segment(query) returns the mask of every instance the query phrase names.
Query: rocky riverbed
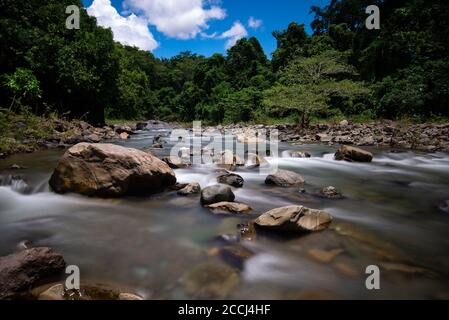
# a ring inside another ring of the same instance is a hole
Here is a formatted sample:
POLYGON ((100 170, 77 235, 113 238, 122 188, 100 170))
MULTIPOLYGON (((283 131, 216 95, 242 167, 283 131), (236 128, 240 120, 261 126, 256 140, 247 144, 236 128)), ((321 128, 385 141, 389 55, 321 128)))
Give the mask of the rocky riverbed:
MULTIPOLYGON (((64 265, 78 265, 81 271, 85 297, 104 299, 184 299, 207 298, 250 299, 401 298, 443 298, 448 296, 449 262, 445 254, 449 248, 447 206, 449 190, 449 155, 443 152, 418 153, 396 149, 322 143, 297 143, 279 142, 279 155, 246 154, 241 158, 229 150, 214 154, 215 164, 194 164, 170 158, 170 151, 174 144, 169 138, 172 129, 164 124, 145 123, 138 124, 128 139, 115 139, 113 144, 82 142, 66 150, 56 148, 25 155, 14 155, 0 161, 0 256, 0 268, 11 286, 0 293, 3 298, 19 297, 46 299, 66 298, 60 273, 64 265), (382 290, 378 292, 367 291, 364 284, 366 266, 378 265, 382 274, 382 290), (278 168, 271 172, 263 171, 268 166, 278 168), (108 283, 107 289, 92 283, 108 283)), ((237 140, 241 139, 243 126, 218 127, 234 132, 237 140)), ((199 143, 204 153, 212 151, 190 135, 183 138, 199 143)), ((290 128, 277 127, 282 135, 288 135, 290 128)), ((253 137, 244 135, 242 139, 254 144, 253 137)), ((206 135, 215 128, 203 128, 206 135)), ((189 149, 185 152, 189 160, 191 156, 189 149)), ((263 129, 251 125, 250 130, 263 129)))

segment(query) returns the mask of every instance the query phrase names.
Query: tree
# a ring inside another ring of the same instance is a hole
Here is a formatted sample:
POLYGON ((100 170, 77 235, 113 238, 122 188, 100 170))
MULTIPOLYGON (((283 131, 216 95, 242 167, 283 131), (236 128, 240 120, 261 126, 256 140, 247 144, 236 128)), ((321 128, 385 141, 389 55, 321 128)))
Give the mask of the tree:
POLYGON ((294 22, 289 24, 287 29, 280 31, 274 31, 273 34, 277 42, 277 48, 273 54, 272 59, 272 67, 274 71, 277 71, 288 64, 289 61, 295 57, 303 53, 304 46, 308 38, 305 28, 303 24, 299 25, 294 22))
POLYGON ((313 86, 307 85, 300 85, 288 86, 278 85, 264 92, 263 104, 267 108, 269 113, 276 113, 281 115, 296 114, 300 128, 306 128, 310 122, 310 117, 318 112, 326 110, 328 106, 326 96, 317 92, 313 86))
POLYGON ((9 108, 9 111, 13 110, 15 104, 28 103, 32 103, 41 98, 41 90, 38 81, 31 70, 20 68, 18 68, 13 74, 9 75, 5 75, 4 87, 11 92, 12 96, 13 95, 11 104, 9 108))

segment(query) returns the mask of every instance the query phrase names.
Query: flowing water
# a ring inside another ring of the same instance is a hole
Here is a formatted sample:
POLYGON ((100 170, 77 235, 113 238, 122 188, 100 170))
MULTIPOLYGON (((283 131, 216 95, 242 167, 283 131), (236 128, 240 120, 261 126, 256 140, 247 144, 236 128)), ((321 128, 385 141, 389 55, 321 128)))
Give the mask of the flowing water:
MULTIPOLYGON (((226 263, 213 253, 213 248, 223 246, 218 236, 239 233, 238 225, 246 223, 269 209, 294 204, 326 210, 335 217, 331 227, 323 232, 287 238, 262 233, 253 241, 245 241, 241 244, 256 253, 245 262, 239 274, 240 282, 226 296, 231 299, 243 299, 360 298, 364 299, 449 298, 449 214, 437 207, 449 197, 449 155, 441 153, 429 154, 372 149, 374 161, 368 164, 338 162, 332 159, 336 147, 321 145, 294 146, 282 143, 278 158, 267 158, 271 164, 300 173, 306 179, 305 194, 297 188, 285 189, 263 185, 265 177, 252 170, 236 170, 245 180, 244 188, 235 189, 236 200, 251 205, 255 212, 250 216, 216 216, 200 206, 198 196, 184 198, 171 191, 145 198, 95 199, 74 195, 56 195, 49 190, 47 182, 63 150, 56 150, 17 155, 0 161, 0 256, 16 251, 18 243, 27 239, 34 246, 50 246, 63 255, 67 263, 80 266, 81 278, 127 286, 149 299, 185 299, 199 297, 186 291, 183 285, 184 275, 207 263, 226 263), (370 265, 380 266, 380 290, 367 290, 365 286, 365 268, 370 265), (325 200, 314 195, 321 187, 336 186, 346 197, 341 200, 325 200), (317 249, 324 250, 340 249, 340 254, 330 262, 320 262, 311 252, 317 249), (287 150, 308 151, 313 157, 306 159, 289 158, 287 150), (7 169, 15 163, 28 168, 19 170, 7 169)), ((217 175, 209 165, 175 170, 179 182, 199 182, 203 188, 214 183, 217 175)), ((169 132, 140 132, 120 144, 141 149, 152 144, 153 136, 169 132)), ((159 156, 168 155, 168 147, 154 152, 159 156)))

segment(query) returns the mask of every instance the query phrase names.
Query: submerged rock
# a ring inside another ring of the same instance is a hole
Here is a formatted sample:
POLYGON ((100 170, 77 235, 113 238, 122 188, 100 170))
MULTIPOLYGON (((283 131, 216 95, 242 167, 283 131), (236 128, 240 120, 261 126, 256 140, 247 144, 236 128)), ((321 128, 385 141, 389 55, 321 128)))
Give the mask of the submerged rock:
POLYGON ((365 150, 356 147, 348 146, 345 145, 340 147, 335 154, 335 159, 341 161, 341 160, 348 161, 353 162, 351 161, 358 162, 371 162, 373 158, 373 154, 365 150))
POLYGON ((449 213, 449 200, 444 201, 441 205, 440 203, 439 209, 447 213, 449 213))
POLYGON ((186 292, 193 298, 202 299, 223 299, 229 296, 229 295, 240 282, 240 277, 236 269, 220 263, 208 263, 198 266, 184 275, 182 279, 182 283, 186 292))
POLYGON ((199 183, 195 182, 194 182, 187 184, 184 188, 180 189, 177 193, 178 195, 185 196, 196 194, 198 194, 201 192, 201 188, 199 183))
POLYGON ((142 151, 110 144, 95 144, 81 143, 70 148, 60 160, 49 182, 53 190, 58 193, 73 192, 89 196, 112 197, 155 193, 175 184, 176 178, 174 173, 167 164, 155 157, 142 151))
POLYGON ((340 249, 325 250, 319 249, 310 249, 307 253, 308 256, 319 262, 326 263, 330 263, 336 257, 340 254, 344 252, 344 250, 340 249))
POLYGON ((310 158, 311 156, 308 152, 302 151, 290 151, 289 154, 290 157, 295 158, 310 158))
POLYGON ((221 185, 215 185, 204 188, 201 193, 201 203, 204 205, 208 205, 220 202, 233 202, 235 198, 234 194, 229 186, 221 185))
POLYGON ((265 184, 274 185, 282 187, 286 187, 299 186, 304 184, 305 182, 304 178, 300 175, 292 171, 285 170, 281 170, 279 169, 273 174, 268 175, 265 181, 265 184))
POLYGON ((323 197, 321 198, 333 199, 331 200, 343 199, 343 197, 342 193, 338 191, 335 187, 331 186, 329 186, 322 189, 318 192, 318 196, 323 197))
POLYGON ((255 254, 251 251, 245 247, 241 245, 229 245, 231 246, 226 246, 222 248, 220 248, 219 253, 221 257, 224 261, 228 263, 232 266, 234 266, 240 269, 243 269, 245 261, 250 258, 255 254))
POLYGON ((27 249, 4 257, 0 257, 0 299, 28 298, 31 294, 30 289, 41 281, 53 276, 58 275, 63 271, 66 265, 62 256, 54 252, 50 248, 44 247, 27 249))
POLYGON ((232 173, 225 173, 227 174, 223 174, 217 177, 217 182, 225 184, 238 188, 243 187, 244 181, 244 179, 239 175, 232 173))
POLYGON ((205 206, 210 209, 213 213, 218 214, 229 214, 233 213, 238 214, 247 214, 251 212, 252 208, 246 204, 234 202, 218 202, 220 203, 216 203, 209 205, 205 206))
POLYGON ((305 232, 320 231, 325 229, 332 223, 332 216, 326 212, 319 210, 307 208, 303 206, 297 206, 293 205, 274 209, 263 214, 257 218, 254 222, 257 226, 268 229, 298 232, 305 232))
MULTIPOLYGON (((42 292, 37 295, 37 299, 40 300, 54 301, 55 300, 143 300, 143 298, 135 294, 126 292, 122 292, 118 289, 106 285, 96 284, 87 284, 81 283, 80 290, 72 291, 65 290, 64 285, 59 283, 54 285, 42 292)), ((36 291, 40 291, 38 288, 36 291)))

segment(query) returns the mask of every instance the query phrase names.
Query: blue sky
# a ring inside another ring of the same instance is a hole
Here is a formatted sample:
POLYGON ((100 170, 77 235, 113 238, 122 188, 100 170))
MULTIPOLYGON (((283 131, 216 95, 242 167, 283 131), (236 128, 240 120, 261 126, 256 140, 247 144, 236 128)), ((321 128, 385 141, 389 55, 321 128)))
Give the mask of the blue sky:
POLYGON ((116 41, 150 51, 159 57, 171 57, 183 51, 189 51, 207 56, 217 52, 222 54, 240 38, 254 36, 259 39, 268 57, 276 49, 276 43, 271 34, 273 30, 285 29, 289 22, 294 21, 305 24, 310 34, 310 23, 314 17, 308 13, 312 5, 324 6, 330 1, 326 0, 179 0, 83 0, 84 5, 88 10, 89 14, 97 17, 99 24, 112 29, 116 41))

